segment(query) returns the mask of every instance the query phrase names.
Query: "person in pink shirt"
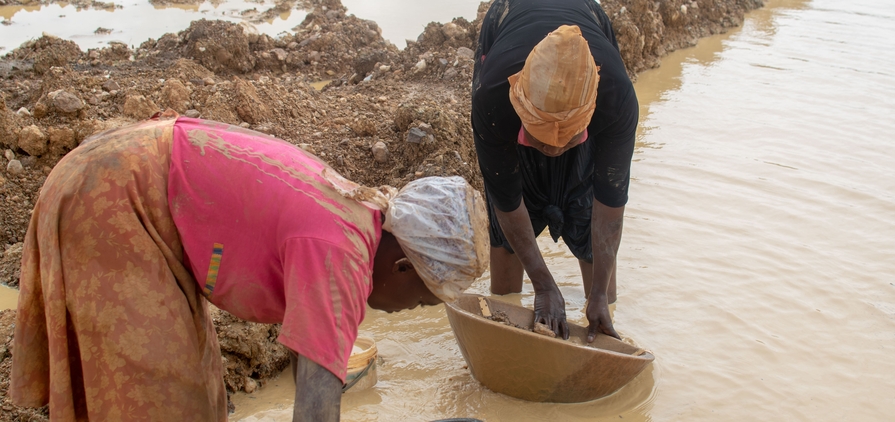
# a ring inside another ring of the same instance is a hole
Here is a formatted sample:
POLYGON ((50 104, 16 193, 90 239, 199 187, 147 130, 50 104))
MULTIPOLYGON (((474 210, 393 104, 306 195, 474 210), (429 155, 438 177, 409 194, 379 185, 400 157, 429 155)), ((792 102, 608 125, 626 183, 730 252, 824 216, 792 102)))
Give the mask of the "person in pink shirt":
POLYGON ((64 157, 48 177, 34 211, 24 248, 10 393, 16 405, 37 407, 49 403, 53 420, 110 419, 182 420, 227 420, 227 409, 219 347, 208 314, 208 302, 247 321, 283 324, 278 340, 291 351, 296 385, 295 420, 338 420, 340 397, 348 359, 367 306, 391 312, 452 300, 483 272, 488 263, 487 216, 482 197, 461 178, 422 178, 397 191, 393 188, 370 189, 345 180, 321 160, 284 141, 223 123, 165 115, 157 119, 98 135, 64 157))

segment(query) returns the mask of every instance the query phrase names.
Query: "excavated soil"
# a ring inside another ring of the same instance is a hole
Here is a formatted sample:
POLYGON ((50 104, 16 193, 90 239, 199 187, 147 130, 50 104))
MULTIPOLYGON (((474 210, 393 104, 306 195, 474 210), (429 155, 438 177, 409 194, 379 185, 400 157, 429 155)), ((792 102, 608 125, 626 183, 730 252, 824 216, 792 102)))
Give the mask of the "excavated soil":
MULTIPOLYGON (((310 12, 294 34, 277 38, 249 33, 240 25, 217 21, 197 20, 183 31, 147 41, 134 50, 121 43, 82 52, 74 42, 48 36, 26 43, 0 59, 0 282, 16 288, 22 244, 32 208, 47 174, 59 159, 92 133, 147 118, 165 107, 183 114, 235 124, 280 137, 318 155, 349 179, 372 187, 385 184, 399 187, 416 178, 432 175, 459 175, 482 188, 469 122, 473 53, 480 23, 488 4, 482 2, 475 22, 458 18, 447 24, 430 23, 418 39, 401 51, 384 39, 376 23, 348 15, 339 0, 281 1, 266 14, 297 7, 310 12)), ((763 6, 763 0, 602 0, 601 4, 611 18, 630 77, 657 65, 667 52, 695 44, 700 37, 723 32, 741 23, 745 12, 763 6)), ((288 364, 286 350, 275 342, 279 326, 244 322, 218 309, 214 316, 226 369, 225 382, 229 391, 253 390, 288 364)), ((47 409, 21 409, 10 404, 6 398, 15 310, 0 312, 0 420, 46 420, 47 409)), ((0 0, 0 5, 39 3, 35 1, 0 0)), ((87 1, 83 7, 105 7, 107 3, 87 1)))

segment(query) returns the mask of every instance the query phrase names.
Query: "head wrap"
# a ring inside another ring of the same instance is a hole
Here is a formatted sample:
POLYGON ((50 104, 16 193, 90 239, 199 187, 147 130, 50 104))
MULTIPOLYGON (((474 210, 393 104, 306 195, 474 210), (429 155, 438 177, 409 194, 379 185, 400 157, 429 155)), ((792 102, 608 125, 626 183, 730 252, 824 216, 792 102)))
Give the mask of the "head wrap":
POLYGON ((577 26, 563 25, 550 33, 536 45, 527 58, 521 71, 509 77, 511 102, 527 131, 542 143, 556 147, 565 146, 573 136, 584 131, 589 123, 596 105, 597 89, 599 81, 599 67, 595 63, 586 40, 577 26))
POLYGON ((453 301, 477 278, 481 276, 489 264, 490 248, 487 211, 481 194, 459 176, 446 177, 429 177, 418 179, 408 184, 390 201, 383 228, 395 236, 410 261, 430 291, 445 302, 453 301))
POLYGON ((484 272, 490 261, 489 227, 485 202, 480 194, 460 176, 444 177, 425 177, 410 182, 399 191, 392 187, 386 186, 374 189, 349 182, 334 172, 324 171, 324 175, 343 196, 367 203, 380 209, 387 216, 382 228, 395 236, 405 254, 430 291, 445 302, 453 301, 484 272))

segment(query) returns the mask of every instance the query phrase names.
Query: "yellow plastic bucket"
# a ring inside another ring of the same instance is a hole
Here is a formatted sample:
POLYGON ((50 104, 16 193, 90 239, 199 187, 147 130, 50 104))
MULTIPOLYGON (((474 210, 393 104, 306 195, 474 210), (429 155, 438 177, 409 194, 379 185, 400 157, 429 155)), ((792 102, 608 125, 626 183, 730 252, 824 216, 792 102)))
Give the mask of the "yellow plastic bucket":
POLYGON ((378 352, 375 343, 372 339, 363 337, 358 337, 354 344, 355 350, 350 356, 348 360, 346 382, 342 392, 354 392, 363 390, 373 386, 378 382, 377 371, 377 366, 378 352))

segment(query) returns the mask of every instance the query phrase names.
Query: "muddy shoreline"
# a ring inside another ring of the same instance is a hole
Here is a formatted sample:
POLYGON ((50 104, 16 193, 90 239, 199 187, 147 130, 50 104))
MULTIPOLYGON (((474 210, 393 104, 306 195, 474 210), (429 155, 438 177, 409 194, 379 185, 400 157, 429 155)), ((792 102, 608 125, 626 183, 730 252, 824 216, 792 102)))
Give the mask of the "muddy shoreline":
MULTIPOLYGON (((133 50, 122 44, 82 52, 73 42, 46 36, 23 45, 0 59, 0 156, 0 282, 17 288, 21 247, 31 210, 47 174, 59 159, 93 133, 146 118, 161 108, 172 108, 180 113, 240 125, 285 139, 317 154, 349 179, 371 186, 388 184, 399 187, 416 178, 431 175, 460 175, 481 189, 469 122, 469 92, 475 43, 486 3, 480 6, 477 20, 470 22, 460 17, 449 23, 430 23, 418 39, 401 51, 383 38, 377 24, 348 15, 338 0, 280 1, 271 11, 294 7, 311 11, 294 34, 276 39, 264 35, 246 34, 238 24, 199 20, 185 30, 145 42, 133 50), (311 84, 330 80, 320 92, 311 84)), ((741 25, 745 12, 762 6, 762 0, 704 0, 688 1, 602 0, 602 5, 611 19, 630 76, 657 66, 667 52, 694 45, 698 39, 741 25)), ((253 390, 278 373, 289 362, 285 350, 275 342, 279 327, 241 321, 218 310, 214 318, 225 362, 227 390, 253 390)), ((12 407, 7 398, 15 310, 0 312, 0 420, 46 420, 47 410, 12 407)), ((0 0, 0 4, 32 4, 36 1, 0 0)))

